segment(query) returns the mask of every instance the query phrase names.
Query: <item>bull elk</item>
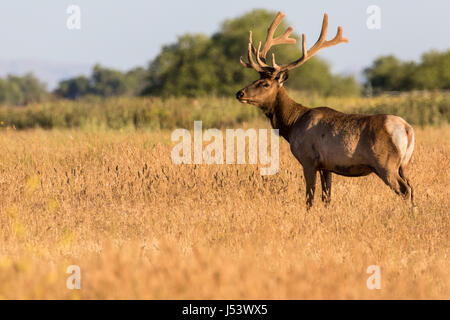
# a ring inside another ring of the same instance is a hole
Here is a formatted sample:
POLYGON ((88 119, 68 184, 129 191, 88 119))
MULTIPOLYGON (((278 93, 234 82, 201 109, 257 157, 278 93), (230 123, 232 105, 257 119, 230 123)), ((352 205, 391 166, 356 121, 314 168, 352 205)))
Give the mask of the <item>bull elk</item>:
POLYGON ((236 96, 240 102, 254 105, 260 108, 269 119, 273 128, 279 130, 279 134, 288 141, 292 153, 302 165, 306 184, 306 204, 308 209, 312 206, 315 190, 317 171, 319 172, 322 189, 322 200, 327 205, 330 201, 331 195, 332 173, 350 177, 365 176, 373 172, 398 194, 411 201, 414 207, 413 188, 405 173, 405 169, 412 155, 414 146, 414 133, 412 128, 405 120, 398 116, 381 114, 376 115, 346 114, 327 107, 309 108, 292 100, 283 86, 288 77, 289 71, 300 66, 322 49, 349 41, 343 35, 342 27, 338 27, 336 36, 331 40, 326 40, 328 25, 328 15, 324 15, 321 33, 316 43, 307 51, 305 35, 302 35, 302 56, 297 60, 284 65, 278 65, 275 60, 275 54, 272 54, 271 65, 267 64, 266 55, 272 46, 282 44, 294 44, 296 40, 289 37, 294 28, 290 27, 282 35, 274 39, 274 32, 285 16, 279 12, 269 28, 264 46, 261 49, 261 41, 256 49, 252 42, 252 34, 250 30, 248 49, 248 62, 239 59, 243 67, 255 69, 259 74, 260 78, 238 92, 236 96))

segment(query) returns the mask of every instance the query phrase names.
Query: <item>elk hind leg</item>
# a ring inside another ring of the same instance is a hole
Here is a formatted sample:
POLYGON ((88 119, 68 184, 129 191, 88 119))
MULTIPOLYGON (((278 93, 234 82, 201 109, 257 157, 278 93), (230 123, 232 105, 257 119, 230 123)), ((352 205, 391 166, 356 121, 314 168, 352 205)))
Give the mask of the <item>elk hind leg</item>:
POLYGON ((394 171, 382 168, 377 170, 376 173, 385 183, 387 185, 397 194, 402 196, 406 199, 411 199, 411 189, 406 180, 401 177, 398 170, 394 171))
POLYGON ((410 198, 411 204, 414 208, 416 206, 414 200, 414 190, 410 182, 410 181, 405 174, 405 170, 403 166, 400 166, 399 171, 399 175, 406 183, 410 190, 410 198))

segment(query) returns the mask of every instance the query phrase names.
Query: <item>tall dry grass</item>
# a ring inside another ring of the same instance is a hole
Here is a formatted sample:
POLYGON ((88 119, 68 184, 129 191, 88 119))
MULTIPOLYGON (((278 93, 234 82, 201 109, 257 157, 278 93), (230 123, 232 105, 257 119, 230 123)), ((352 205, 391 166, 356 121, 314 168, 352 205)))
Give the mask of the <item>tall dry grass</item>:
POLYGON ((450 127, 416 129, 416 147, 409 173, 415 188, 418 207, 414 212, 376 177, 348 178, 334 176, 332 202, 329 208, 323 207, 316 193, 316 204, 310 212, 305 211, 304 198, 305 188, 300 166, 292 156, 286 143, 281 144, 279 174, 267 177, 260 176, 258 167, 250 165, 173 165, 170 158, 171 143, 169 133, 102 131, 93 133, 78 131, 26 131, 4 130, 0 132, 0 298, 61 298, 65 299, 122 298, 178 299, 183 298, 256 298, 278 299, 329 298, 348 299, 413 298, 449 298, 449 201, 450 127), (80 265, 82 278, 81 290, 67 290, 65 269, 70 265, 80 265), (381 290, 367 290, 368 265, 381 266, 381 290))

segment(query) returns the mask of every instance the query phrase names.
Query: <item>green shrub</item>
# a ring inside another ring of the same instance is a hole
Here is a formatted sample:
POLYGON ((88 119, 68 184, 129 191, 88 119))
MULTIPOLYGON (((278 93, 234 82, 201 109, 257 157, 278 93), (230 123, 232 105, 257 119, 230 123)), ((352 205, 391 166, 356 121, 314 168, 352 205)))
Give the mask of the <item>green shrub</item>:
MULTIPOLYGON (((183 97, 163 99, 157 98, 122 98, 103 99, 81 99, 76 101, 60 100, 31 105, 24 107, 0 107, 0 123, 4 122, 3 126, 13 126, 18 129, 24 129, 38 127, 49 129, 54 128, 105 128, 118 129, 125 128, 159 130, 171 130, 175 128, 192 128, 194 120, 202 120, 204 128, 218 128, 231 127, 246 123, 264 120, 264 115, 255 107, 237 102, 234 98, 206 97, 196 99, 183 97)), ((372 98, 350 97, 325 97, 317 95, 308 95, 298 92, 292 92, 291 96, 297 101, 301 101, 304 105, 312 107, 328 106, 344 112, 363 113, 369 114, 382 113, 392 114, 400 116, 413 125, 441 125, 445 123, 450 123, 450 94, 436 92, 414 93, 397 96, 381 96, 372 98)))

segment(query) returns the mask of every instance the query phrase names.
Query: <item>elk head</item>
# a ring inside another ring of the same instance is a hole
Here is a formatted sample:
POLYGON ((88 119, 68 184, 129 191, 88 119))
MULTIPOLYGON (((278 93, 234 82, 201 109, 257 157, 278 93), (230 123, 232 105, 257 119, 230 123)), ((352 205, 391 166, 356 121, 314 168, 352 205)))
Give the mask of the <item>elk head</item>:
POLYGON ((265 109, 275 105, 278 94, 284 83, 288 78, 289 71, 300 66, 317 53, 321 49, 339 44, 343 42, 348 42, 348 40, 342 36, 342 27, 338 27, 337 34, 332 40, 326 41, 326 37, 328 28, 328 14, 324 14, 322 29, 319 38, 312 48, 307 51, 306 44, 306 39, 304 34, 302 34, 302 56, 297 60, 284 65, 278 65, 275 60, 275 54, 272 52, 272 66, 268 65, 266 61, 266 55, 272 46, 282 44, 295 44, 296 40, 289 37, 293 30, 290 26, 282 35, 274 39, 273 37, 276 29, 285 16, 283 13, 279 12, 269 28, 264 46, 261 48, 261 42, 260 41, 257 49, 253 46, 252 37, 252 32, 250 31, 248 47, 248 62, 245 62, 241 56, 240 61, 244 67, 254 69, 259 73, 260 78, 245 88, 237 92, 236 97, 240 102, 252 104, 265 109), (255 55, 256 62, 253 57, 255 55))

